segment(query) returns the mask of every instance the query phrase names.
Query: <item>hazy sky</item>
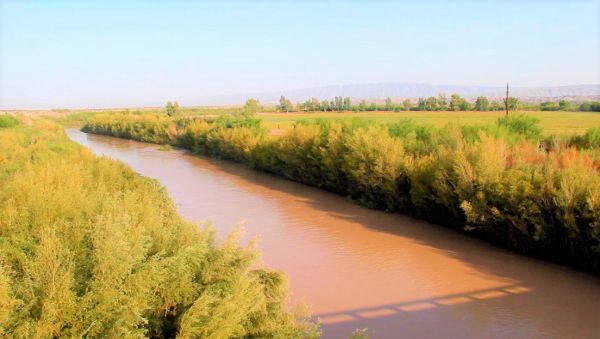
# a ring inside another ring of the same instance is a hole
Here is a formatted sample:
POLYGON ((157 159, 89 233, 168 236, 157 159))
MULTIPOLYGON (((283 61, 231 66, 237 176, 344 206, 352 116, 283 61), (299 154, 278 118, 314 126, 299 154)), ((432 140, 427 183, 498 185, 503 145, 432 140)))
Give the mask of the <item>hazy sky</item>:
POLYGON ((302 2, 248 1, 197 3, 190 1, 111 2, 105 1, 77 3, 73 1, 0 1, 0 108, 91 107, 162 105, 165 101, 175 99, 184 104, 202 104, 201 98, 215 95, 313 87, 327 85, 399 81, 467 85, 501 85, 507 81, 516 86, 543 86, 600 83, 600 1, 506 1, 426 2, 302 2))

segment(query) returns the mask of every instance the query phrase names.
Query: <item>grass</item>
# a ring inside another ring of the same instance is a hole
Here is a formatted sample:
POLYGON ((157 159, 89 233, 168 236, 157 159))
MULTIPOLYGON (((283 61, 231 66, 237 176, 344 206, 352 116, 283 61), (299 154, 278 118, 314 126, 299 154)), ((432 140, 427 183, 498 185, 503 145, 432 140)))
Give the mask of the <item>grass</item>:
MULTIPOLYGON (((300 119, 314 119, 318 118, 333 119, 345 119, 355 117, 368 119, 384 123, 397 122, 402 119, 409 118, 420 124, 429 124, 440 128, 450 122, 458 122, 465 125, 479 125, 494 124, 499 118, 504 116, 504 112, 450 111, 421 111, 381 112, 376 112, 312 112, 300 113, 296 112, 290 113, 263 112, 258 114, 263 126, 268 129, 275 130, 280 133, 292 126, 294 122, 300 119)), ((594 112, 533 111, 515 112, 510 114, 524 113, 539 119, 545 135, 561 135, 584 134, 587 129, 593 127, 600 127, 600 113, 594 112)), ((222 108, 183 108, 180 116, 201 116, 212 115, 217 116, 224 113, 239 113, 240 107, 224 107, 222 108)), ((81 125, 98 113, 110 113, 111 111, 94 111, 92 112, 77 112, 58 118, 58 121, 65 125, 81 125)), ((148 114, 164 114, 164 109, 146 109, 142 110, 128 109, 131 113, 143 115, 148 114)), ((117 113, 123 110, 111 112, 117 113)))
POLYGON ((164 144, 164 145, 159 146, 158 150, 161 151, 170 151, 172 150, 172 146, 168 144, 164 144))
MULTIPOLYGON (((504 112, 477 112, 473 111, 461 112, 435 111, 413 111, 405 112, 319 112, 297 113, 260 113, 259 117, 263 120, 263 126, 270 129, 289 129, 293 123, 299 119, 325 118, 330 119, 341 119, 353 117, 365 118, 381 122, 396 122, 405 118, 410 118, 419 123, 429 124, 439 127, 443 126, 450 122, 454 121, 470 125, 482 125, 495 123, 497 119, 504 116, 504 112)), ((588 112, 561 112, 557 111, 549 112, 533 111, 524 113, 540 119, 540 125, 546 135, 555 134, 559 135, 574 134, 583 134, 589 127, 600 127, 600 113, 588 112)))

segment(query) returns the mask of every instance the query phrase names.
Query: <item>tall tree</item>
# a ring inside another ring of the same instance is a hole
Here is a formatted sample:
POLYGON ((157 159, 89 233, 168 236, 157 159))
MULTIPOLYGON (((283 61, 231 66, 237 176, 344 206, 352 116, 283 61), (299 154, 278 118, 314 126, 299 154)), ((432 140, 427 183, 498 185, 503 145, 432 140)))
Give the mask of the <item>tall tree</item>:
POLYGON ((450 110, 452 111, 456 111, 460 110, 460 106, 461 104, 464 100, 459 94, 455 93, 451 95, 450 104, 450 110))
POLYGON ((484 96, 480 96, 476 99, 475 106, 475 110, 478 111, 489 111, 490 109, 490 104, 488 99, 484 96))
POLYGON ((390 111, 394 109, 394 106, 391 98, 389 97, 388 96, 385 100, 385 109, 386 111, 390 111))
POLYGON ((320 110, 320 103, 318 99, 314 97, 312 97, 310 103, 310 110, 312 111, 316 111, 320 110))
POLYGON ((261 108, 260 102, 256 99, 252 98, 249 98, 246 102, 243 109, 245 113, 253 114, 258 112, 261 108))
POLYGON ((340 96, 336 96, 334 99, 334 106, 336 111, 341 111, 344 109, 343 98, 340 96))
POLYGON ((459 105, 459 109, 462 111, 466 111, 471 110, 472 106, 471 103, 464 99, 463 98, 459 105))
POLYGON ((279 101, 278 110, 282 112, 289 112, 293 110, 293 105, 291 101, 283 96, 281 96, 279 101))
POLYGON ((359 111, 366 111, 368 107, 368 103, 364 100, 361 100, 358 106, 359 111))
POLYGON ((428 97, 425 102, 425 110, 429 111, 433 111, 437 110, 438 106, 436 97, 432 96, 430 97, 428 97))
POLYGON ((169 101, 170 102, 167 102, 165 109, 167 115, 171 117, 179 114, 180 112, 180 107, 177 101, 173 102, 173 103, 169 101))
POLYGON ((351 100, 350 97, 345 97, 343 102, 344 110, 351 110, 352 108, 351 100))
POLYGON ((417 108, 419 111, 423 111, 426 110, 427 106, 426 99, 422 98, 418 98, 417 108))
POLYGON ((445 94, 442 93, 438 95, 437 103, 437 107, 439 111, 440 110, 444 111, 448 109, 448 102, 446 97, 445 94))
POLYGON ((410 111, 410 110, 412 107, 412 103, 410 99, 405 99, 403 102, 403 107, 405 111, 410 111))
POLYGON ((559 109, 562 111, 566 111, 571 110, 571 103, 568 101, 564 99, 559 101, 559 109))

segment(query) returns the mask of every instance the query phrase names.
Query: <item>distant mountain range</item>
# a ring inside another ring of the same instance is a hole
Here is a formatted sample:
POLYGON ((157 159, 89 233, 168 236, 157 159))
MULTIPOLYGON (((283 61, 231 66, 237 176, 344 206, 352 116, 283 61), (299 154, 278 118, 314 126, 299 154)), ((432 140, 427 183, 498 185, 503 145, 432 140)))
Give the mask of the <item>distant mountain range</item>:
MULTIPOLYGON (((474 86, 442 85, 419 83, 391 82, 391 83, 359 84, 330 86, 274 92, 246 93, 205 98, 201 100, 203 105, 238 104, 242 103, 248 98, 255 98, 265 104, 277 102, 282 95, 294 102, 304 101, 314 97, 320 99, 331 99, 336 96, 350 97, 354 100, 381 100, 388 97, 398 100, 399 99, 435 96, 442 93, 449 97, 453 93, 457 93, 467 98, 472 98, 483 95, 493 98, 499 98, 504 96, 506 88, 499 86, 474 86)), ((528 101, 539 101, 558 98, 579 99, 600 99, 600 84, 592 84, 590 85, 578 85, 547 87, 510 87, 510 95, 528 101)))

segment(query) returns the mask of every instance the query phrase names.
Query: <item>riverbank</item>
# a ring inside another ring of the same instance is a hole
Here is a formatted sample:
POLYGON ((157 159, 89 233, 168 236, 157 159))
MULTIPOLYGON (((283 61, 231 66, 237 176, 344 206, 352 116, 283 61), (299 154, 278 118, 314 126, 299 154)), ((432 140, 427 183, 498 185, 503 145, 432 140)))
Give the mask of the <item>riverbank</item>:
POLYGON ((178 119, 147 115, 113 115, 97 115, 83 127, 84 131, 156 143, 166 143, 186 148, 202 154, 238 161, 254 168, 350 197, 354 201, 371 208, 404 213, 463 231, 524 253, 599 272, 600 212, 600 178, 593 158, 578 150, 557 144, 547 151, 540 150, 535 139, 541 137, 541 130, 531 118, 511 118, 489 126, 471 126, 449 125, 442 129, 426 127, 407 121, 389 126, 353 120, 346 122, 324 121, 299 123, 280 137, 270 137, 254 117, 225 117, 217 119, 178 119))
POLYGON ((42 119, 33 119, 30 126, 18 124, 0 128, 0 306, 0 333, 5 336, 24 337, 57 337, 70 336, 105 337, 171 337, 177 335, 185 337, 314 337, 319 334, 313 325, 287 311, 286 279, 281 273, 256 267, 257 252, 252 247, 238 247, 235 234, 223 243, 217 241, 214 229, 183 221, 164 189, 155 181, 142 177, 120 162, 95 156, 88 150, 69 140, 60 126, 42 119))
POLYGON ((158 180, 168 191, 180 214, 188 220, 210 219, 220 235, 229 234, 235 224, 243 223, 246 233, 241 243, 255 239, 265 265, 283 271, 289 279, 292 304, 303 300, 311 306, 312 314, 320 321, 324 338, 345 338, 357 328, 367 328, 372 338, 397 338, 399 333, 408 338, 437 337, 464 338, 592 338, 600 329, 596 307, 600 302, 600 282, 598 277, 555 264, 523 256, 448 229, 399 214, 392 214, 362 207, 339 195, 255 170, 238 163, 202 156, 176 147, 165 153, 158 145, 82 132, 69 128, 68 137, 99 155, 122 161, 143 176, 158 180))

